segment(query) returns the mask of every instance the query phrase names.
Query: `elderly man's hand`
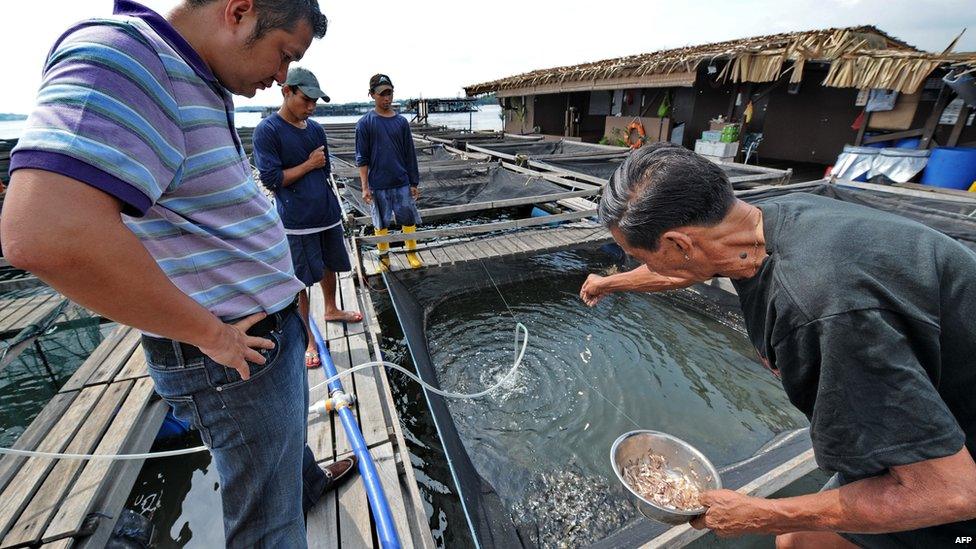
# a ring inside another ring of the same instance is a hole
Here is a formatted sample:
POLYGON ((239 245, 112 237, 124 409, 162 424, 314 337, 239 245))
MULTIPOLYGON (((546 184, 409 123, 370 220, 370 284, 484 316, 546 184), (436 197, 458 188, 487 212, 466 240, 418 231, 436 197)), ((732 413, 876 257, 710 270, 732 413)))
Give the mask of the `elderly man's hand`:
POLYGON ((747 496, 737 492, 723 489, 705 492, 702 496, 702 504, 708 508, 706 513, 692 520, 691 525, 697 529, 709 528, 719 537, 733 537, 751 533, 760 533, 764 531, 763 516, 763 499, 747 496))
POLYGON ((412 199, 414 200, 418 200, 420 196, 420 192, 418 186, 411 186, 410 189, 410 194, 412 199))
POLYGON ((585 304, 591 307, 597 305, 600 300, 608 294, 603 288, 602 283, 605 277, 594 274, 590 274, 584 283, 581 288, 580 295, 585 304))

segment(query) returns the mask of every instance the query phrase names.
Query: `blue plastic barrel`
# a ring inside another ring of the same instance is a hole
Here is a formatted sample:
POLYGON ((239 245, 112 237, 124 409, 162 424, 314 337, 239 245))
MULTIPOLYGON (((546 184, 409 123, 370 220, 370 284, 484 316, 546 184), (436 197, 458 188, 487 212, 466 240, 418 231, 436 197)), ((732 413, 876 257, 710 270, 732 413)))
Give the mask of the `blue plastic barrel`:
POLYGON ((946 147, 933 149, 921 181, 923 184, 947 188, 966 190, 976 181, 976 148, 960 147, 946 147))
POLYGON ((894 148, 907 149, 917 149, 921 141, 921 138, 915 137, 911 137, 909 138, 905 138, 895 141, 894 148))

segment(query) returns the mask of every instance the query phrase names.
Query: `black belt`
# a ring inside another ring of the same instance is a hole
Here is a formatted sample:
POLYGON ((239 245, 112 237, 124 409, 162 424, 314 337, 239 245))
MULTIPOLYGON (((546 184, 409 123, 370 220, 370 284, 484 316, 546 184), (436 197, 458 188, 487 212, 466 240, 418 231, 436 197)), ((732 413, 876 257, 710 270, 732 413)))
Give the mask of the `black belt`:
MULTIPOLYGON (((298 299, 296 295, 296 299, 283 309, 270 314, 247 330, 247 335, 266 338, 272 332, 281 330, 289 315, 297 309, 298 299)), ((168 339, 142 335, 142 344, 145 351, 150 355, 161 352, 173 352, 175 341, 168 339)), ((178 342, 184 364, 206 356, 198 347, 182 342, 178 342)), ((242 319, 228 321, 225 323, 232 324, 242 319)))

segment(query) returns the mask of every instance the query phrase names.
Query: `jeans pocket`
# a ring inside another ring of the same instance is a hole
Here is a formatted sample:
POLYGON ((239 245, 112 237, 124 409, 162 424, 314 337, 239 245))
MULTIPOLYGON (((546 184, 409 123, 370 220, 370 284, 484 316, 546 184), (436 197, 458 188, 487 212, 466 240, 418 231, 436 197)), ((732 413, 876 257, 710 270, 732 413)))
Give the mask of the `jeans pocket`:
POLYGON ((237 370, 220 364, 208 358, 204 359, 208 374, 214 386, 222 391, 247 383, 260 377, 275 367, 281 354, 281 337, 279 332, 271 332, 265 337, 274 343, 273 349, 261 349, 257 350, 265 359, 265 364, 258 364, 248 361, 250 376, 247 380, 243 380, 237 370))
POLYGON ((189 396, 183 397, 163 397, 166 401, 173 409, 174 416, 183 421, 188 423, 199 432, 204 443, 208 448, 212 447, 213 441, 209 428, 204 423, 196 402, 193 397, 189 396))

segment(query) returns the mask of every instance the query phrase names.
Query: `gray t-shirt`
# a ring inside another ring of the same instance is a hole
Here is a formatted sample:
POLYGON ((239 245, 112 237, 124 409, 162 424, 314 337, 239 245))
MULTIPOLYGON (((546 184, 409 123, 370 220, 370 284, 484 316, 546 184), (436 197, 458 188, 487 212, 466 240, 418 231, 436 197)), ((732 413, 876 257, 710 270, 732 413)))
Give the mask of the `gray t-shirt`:
MULTIPOLYGON (((750 338, 764 363, 779 376, 792 403, 809 417, 816 460, 824 470, 840 473, 843 483, 881 474, 890 467, 956 454, 964 445, 976 456, 976 253, 951 238, 914 221, 875 209, 802 193, 797 193, 760 201, 769 256, 754 277, 733 282, 738 292, 750 338)), ((857 536, 858 542, 880 547, 953 543, 955 536, 976 534, 976 520, 881 536, 857 536)))

